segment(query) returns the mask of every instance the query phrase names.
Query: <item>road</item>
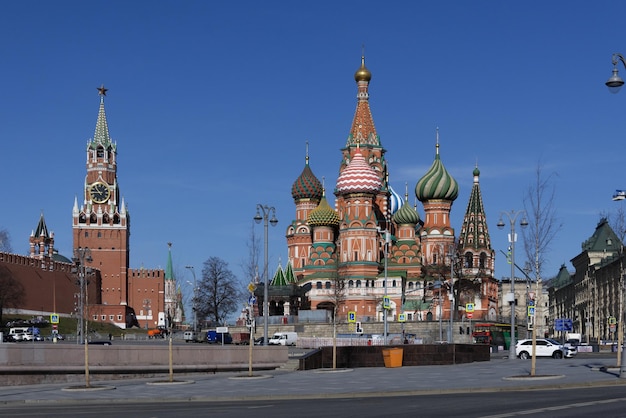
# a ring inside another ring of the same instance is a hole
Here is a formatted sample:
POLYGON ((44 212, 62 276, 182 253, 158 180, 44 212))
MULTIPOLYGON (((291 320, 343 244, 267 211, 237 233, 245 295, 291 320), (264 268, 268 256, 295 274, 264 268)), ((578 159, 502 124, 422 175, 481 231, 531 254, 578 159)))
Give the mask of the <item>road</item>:
POLYGON ((228 417, 232 418, 257 416, 277 418, 298 417, 344 417, 348 416, 369 417, 469 417, 497 418, 527 416, 559 417, 588 417, 592 416, 613 417, 625 416, 626 398, 623 386, 612 387, 594 387, 590 388, 486 393, 472 393, 394 397, 341 398, 331 399, 303 399, 285 400, 216 402, 196 401, 147 401, 126 403, 119 401, 104 404, 96 402, 41 404, 37 403, 0 405, 0 415, 15 417, 91 417, 176 418, 183 416, 204 417, 228 417))

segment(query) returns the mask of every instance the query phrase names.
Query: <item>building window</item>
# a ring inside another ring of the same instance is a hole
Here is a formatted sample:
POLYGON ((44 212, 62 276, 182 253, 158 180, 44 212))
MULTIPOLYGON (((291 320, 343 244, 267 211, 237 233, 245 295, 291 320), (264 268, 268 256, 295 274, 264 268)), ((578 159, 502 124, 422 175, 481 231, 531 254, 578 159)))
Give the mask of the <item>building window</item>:
POLYGON ((103 321, 107 320, 106 319, 106 315, 101 315, 102 322, 103 321))
POLYGON ((481 252, 479 262, 479 266, 481 269, 486 267, 486 254, 481 252))
POLYGON ((349 280, 348 283, 348 287, 351 288, 354 286, 354 282, 353 280, 349 280))
POLYGON ((473 266, 473 256, 471 252, 467 252, 465 255, 465 267, 468 268, 472 268, 473 266))
POLYGON ((316 282, 316 289, 322 289, 322 283, 323 282, 320 281, 316 282))
POLYGON ((121 321, 122 319, 122 315, 117 315, 117 321, 121 321))
POLYGON ((331 289, 331 282, 329 281, 325 283, 325 289, 331 289))
POLYGON ((356 283, 356 287, 359 288, 361 287, 361 280, 357 280, 356 283))
POLYGON ((109 315, 109 320, 112 321, 114 320, 114 315, 109 315))
POLYGON ((98 316, 94 314, 93 316, 93 320, 96 321, 98 320, 98 316))

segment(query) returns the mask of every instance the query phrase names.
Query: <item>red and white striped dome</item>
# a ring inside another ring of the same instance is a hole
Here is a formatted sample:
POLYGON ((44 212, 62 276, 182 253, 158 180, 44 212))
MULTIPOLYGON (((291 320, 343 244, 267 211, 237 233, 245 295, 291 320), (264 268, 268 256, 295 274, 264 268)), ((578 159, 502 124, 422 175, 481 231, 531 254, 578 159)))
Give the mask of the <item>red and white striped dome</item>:
POLYGON ((379 191, 382 185, 382 182, 376 171, 368 164, 358 149, 347 167, 343 170, 338 179, 336 185, 336 190, 338 194, 357 193, 362 192, 369 193, 379 191))

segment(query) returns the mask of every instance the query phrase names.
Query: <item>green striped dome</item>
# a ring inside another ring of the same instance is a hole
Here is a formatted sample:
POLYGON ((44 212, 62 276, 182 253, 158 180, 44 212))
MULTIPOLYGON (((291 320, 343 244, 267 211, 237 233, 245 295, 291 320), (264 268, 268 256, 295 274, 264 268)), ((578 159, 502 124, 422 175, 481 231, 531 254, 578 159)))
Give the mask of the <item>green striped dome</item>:
POLYGON ((420 219, 419 215, 415 209, 407 202, 406 200, 399 210, 392 216, 392 220, 398 225, 407 224, 414 225, 418 224, 420 219))
POLYGON ((455 200, 458 196, 458 184, 454 178, 448 173, 440 159, 438 152, 434 162, 428 171, 418 182, 415 189, 415 194, 418 200, 422 202, 430 200, 455 200))

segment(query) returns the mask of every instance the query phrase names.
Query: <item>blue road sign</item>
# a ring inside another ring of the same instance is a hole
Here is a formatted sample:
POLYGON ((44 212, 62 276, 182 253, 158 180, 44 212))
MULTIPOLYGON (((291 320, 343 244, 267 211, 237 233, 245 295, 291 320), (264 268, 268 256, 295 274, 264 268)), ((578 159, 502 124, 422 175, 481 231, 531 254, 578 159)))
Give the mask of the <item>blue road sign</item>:
POLYGON ((566 318, 561 318, 559 319, 555 319, 555 330, 558 331, 572 331, 573 329, 573 323, 572 319, 566 318))

